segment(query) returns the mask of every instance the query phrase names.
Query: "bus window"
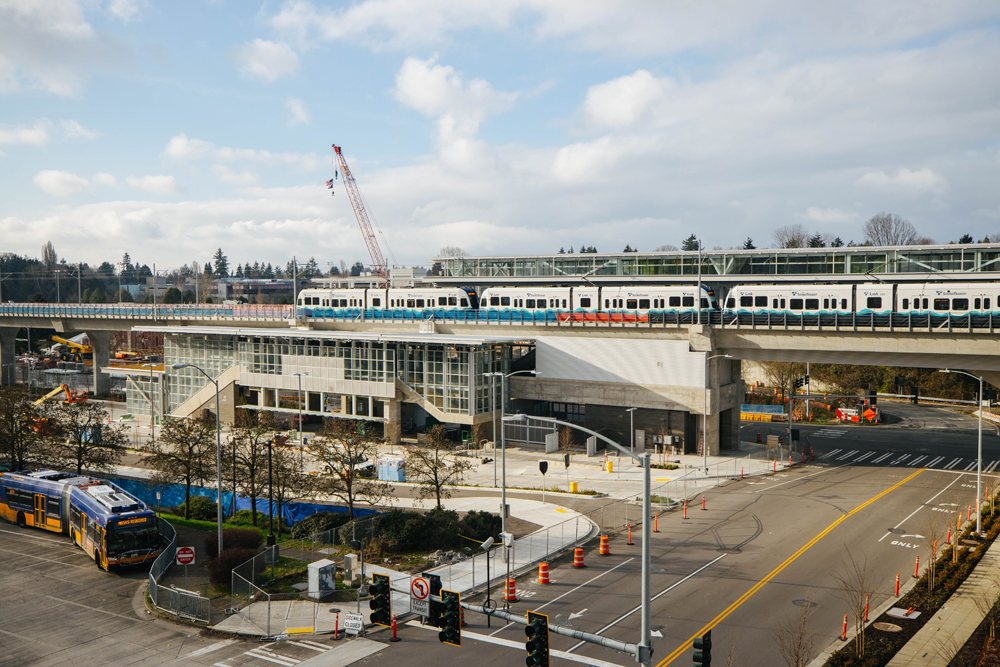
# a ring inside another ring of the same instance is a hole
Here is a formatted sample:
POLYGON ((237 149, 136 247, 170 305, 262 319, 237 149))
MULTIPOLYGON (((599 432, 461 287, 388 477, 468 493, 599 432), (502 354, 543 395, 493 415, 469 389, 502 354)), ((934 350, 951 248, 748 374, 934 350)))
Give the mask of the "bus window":
MULTIPOLYGON (((500 297, 496 296, 490 296, 490 305, 495 306, 500 305, 500 297)), ((509 305, 509 297, 503 297, 508 302, 503 305, 509 305)))
POLYGON ((682 307, 694 307, 694 296, 682 296, 682 307))
POLYGON ((803 300, 801 299, 794 298, 789 300, 790 310, 803 310, 803 300))
POLYGON ((882 308, 882 297, 867 297, 866 308, 882 308))
POLYGON ((581 297, 580 302, 580 307, 585 308, 590 308, 591 306, 591 298, 587 297, 581 297))
POLYGON ((60 503, 59 498, 48 497, 47 500, 47 510, 46 510, 49 515, 56 516, 60 516, 60 503))
POLYGON ((805 310, 819 310, 819 299, 806 299, 805 304, 805 310))
MULTIPOLYGON (((753 297, 748 295, 744 295, 740 297, 740 307, 749 307, 753 306, 753 297)), ((766 297, 765 302, 766 304, 766 297)))
MULTIPOLYGON (((628 299, 626 302, 626 308, 631 310, 635 310, 638 306, 638 301, 635 299, 628 299)), ((648 300, 647 303, 648 305, 648 300)))
POLYGON ((968 298, 955 298, 952 302, 952 309, 954 310, 961 311, 968 310, 969 302, 968 298))
POLYGON ((950 300, 946 298, 939 298, 933 300, 933 306, 935 311, 948 311, 950 307, 950 300))

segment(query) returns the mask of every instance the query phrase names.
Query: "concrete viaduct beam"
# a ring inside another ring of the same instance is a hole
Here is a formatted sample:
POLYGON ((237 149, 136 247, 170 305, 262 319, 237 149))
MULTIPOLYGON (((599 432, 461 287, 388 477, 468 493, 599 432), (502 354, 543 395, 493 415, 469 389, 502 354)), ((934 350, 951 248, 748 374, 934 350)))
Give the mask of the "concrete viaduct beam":
POLYGON ((13 383, 16 359, 15 350, 15 345, 17 328, 4 327, 0 329, 0 384, 5 386, 13 383))

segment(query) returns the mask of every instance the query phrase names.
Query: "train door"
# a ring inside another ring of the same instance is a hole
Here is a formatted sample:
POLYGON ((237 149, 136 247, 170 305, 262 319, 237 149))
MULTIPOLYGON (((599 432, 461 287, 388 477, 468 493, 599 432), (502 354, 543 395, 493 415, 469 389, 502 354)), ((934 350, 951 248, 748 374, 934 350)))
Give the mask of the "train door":
POLYGON ((43 494, 35 494, 34 499, 34 527, 45 527, 46 496, 43 494))

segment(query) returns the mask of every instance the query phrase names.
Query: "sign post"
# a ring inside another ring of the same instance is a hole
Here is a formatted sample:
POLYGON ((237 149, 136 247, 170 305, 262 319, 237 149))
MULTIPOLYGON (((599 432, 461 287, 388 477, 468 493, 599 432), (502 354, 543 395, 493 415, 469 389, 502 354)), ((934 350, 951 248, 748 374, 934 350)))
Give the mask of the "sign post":
POLYGON ((430 581, 422 577, 414 577, 411 582, 411 594, 410 611, 424 617, 429 617, 429 607, 430 581))
POLYGON ((185 574, 185 588, 187 588, 187 566, 195 563, 195 552, 193 547, 177 547, 176 551, 175 560, 178 565, 183 565, 185 574))
POLYGON ((542 499, 543 505, 545 502, 545 475, 547 471, 548 467, 548 462, 543 460, 544 461, 539 461, 539 469, 543 477, 543 488, 542 499))
POLYGON ((570 453, 566 452, 564 455, 564 461, 566 473, 567 485, 567 493, 571 490, 568 470, 570 466, 570 453))

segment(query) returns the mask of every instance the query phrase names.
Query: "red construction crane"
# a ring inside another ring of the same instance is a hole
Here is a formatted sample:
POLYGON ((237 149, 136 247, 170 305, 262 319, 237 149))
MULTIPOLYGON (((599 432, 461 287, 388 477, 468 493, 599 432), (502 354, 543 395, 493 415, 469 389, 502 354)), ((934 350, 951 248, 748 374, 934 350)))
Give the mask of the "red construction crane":
MULTIPOLYGON (((347 164, 340 146, 332 145, 340 172, 343 176, 343 182, 357 219, 370 255, 373 270, 381 277, 388 279, 388 272, 387 265, 376 237, 362 198, 360 191, 347 164)), ((328 186, 332 187, 332 184, 328 182, 328 186)))

